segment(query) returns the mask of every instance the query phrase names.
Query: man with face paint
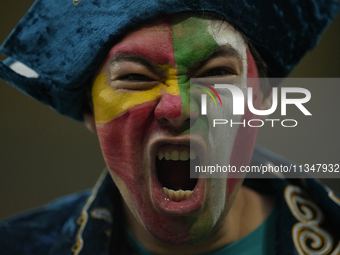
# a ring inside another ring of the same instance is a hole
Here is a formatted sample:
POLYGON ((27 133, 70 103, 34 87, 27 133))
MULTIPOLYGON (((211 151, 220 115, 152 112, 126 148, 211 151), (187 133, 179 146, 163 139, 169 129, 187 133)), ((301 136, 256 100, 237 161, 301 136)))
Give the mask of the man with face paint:
MULTIPOLYGON (((58 91, 48 92, 47 86, 54 83, 52 70, 36 69, 48 55, 41 56, 31 65, 38 78, 24 78, 13 65, 21 57, 13 50, 22 30, 18 30, 2 49, 12 57, 0 66, 1 77, 9 83, 21 84, 29 94, 54 107, 60 112, 76 118, 76 109, 72 109, 79 89, 84 95, 87 88, 90 99, 82 113, 86 126, 97 134, 107 168, 92 191, 70 196, 26 216, 4 222, 0 227, 0 246, 4 254, 272 254, 338 254, 340 250, 340 233, 331 227, 328 217, 321 223, 318 219, 336 211, 340 199, 311 179, 308 184, 320 200, 328 196, 328 211, 324 211, 304 194, 304 182, 299 180, 293 185, 285 180, 260 180, 243 185, 243 178, 190 178, 188 172, 190 161, 199 158, 200 162, 210 165, 219 160, 238 167, 268 161, 286 164, 271 154, 259 149, 254 152, 257 128, 235 126, 229 130, 228 137, 222 144, 220 132, 212 137, 193 132, 205 120, 199 113, 199 106, 190 101, 190 78, 233 78, 241 80, 241 88, 253 87, 253 104, 256 109, 267 109, 271 103, 270 93, 258 83, 248 83, 246 78, 259 78, 261 59, 242 33, 234 28, 241 25, 237 20, 216 18, 220 4, 204 2, 200 8, 215 12, 208 14, 195 14, 182 7, 175 11, 160 11, 169 7, 161 1, 157 7, 160 15, 138 19, 137 25, 128 22, 124 25, 124 18, 117 19, 126 32, 116 31, 117 39, 104 39, 100 36, 96 43, 102 43, 101 48, 91 41, 85 48, 98 48, 97 57, 86 59, 81 75, 77 77, 77 70, 71 71, 60 80, 60 84, 67 84, 63 79, 87 84, 71 93, 61 85, 58 91), (49 100, 44 93, 52 93, 54 98, 61 98, 59 103, 49 100), (305 209, 300 210, 294 202, 297 198, 305 209), (71 103, 67 106, 61 102, 67 98, 71 103), (44 89, 34 89, 33 84, 44 89)), ((73 0, 73 5, 81 8, 104 8, 106 1, 93 1, 86 7, 86 3, 73 0)), ((40 13, 46 7, 39 0, 29 14, 40 13)), ((253 119, 255 115, 247 109, 238 121, 253 119)), ((288 60, 286 66, 274 67, 267 63, 270 70, 280 70, 282 75, 287 72, 288 60)), ((51 26, 44 26, 44 33, 56 33, 51 26)), ((28 47, 24 53, 31 59, 33 51, 28 47)), ((70 16, 77 11, 71 8, 64 12, 70 16)), ((25 21, 32 26, 37 22, 29 18, 25 21)), ((329 13, 334 13, 339 6, 332 2, 334 6, 329 13)), ((102 33, 113 34, 104 26, 102 33)), ((80 36, 87 33, 76 30, 80 36)), ((88 26, 81 28, 90 30, 88 26)))
MULTIPOLYGON (((169 248, 158 244, 154 238, 169 245, 189 245, 204 241, 204 246, 172 247, 172 251, 193 252, 214 250, 241 238, 260 225, 271 209, 271 201, 244 187, 238 193, 242 179, 205 179, 193 180, 185 175, 189 160, 200 154, 216 154, 216 150, 207 148, 215 145, 198 138, 199 148, 190 147, 189 128, 188 122, 194 122, 199 116, 189 107, 190 77, 257 77, 255 62, 241 35, 228 22, 184 14, 156 20, 134 30, 111 49, 96 75, 92 89, 93 115, 86 118, 87 125, 95 127, 109 172, 123 197, 124 210, 130 230, 149 250, 155 253, 163 253, 169 248), (237 194, 238 201, 232 206, 237 194), (245 217, 234 217, 241 214, 245 217), (242 229, 243 224, 248 227, 242 229)), ((240 129, 227 147, 232 147, 236 139, 237 144, 229 156, 231 164, 249 165, 255 142, 256 129, 240 129), (243 154, 237 154, 238 148, 242 148, 243 154)), ((255 103, 258 107, 267 100, 259 96, 255 103)), ((255 93, 261 93, 256 86, 255 93)))

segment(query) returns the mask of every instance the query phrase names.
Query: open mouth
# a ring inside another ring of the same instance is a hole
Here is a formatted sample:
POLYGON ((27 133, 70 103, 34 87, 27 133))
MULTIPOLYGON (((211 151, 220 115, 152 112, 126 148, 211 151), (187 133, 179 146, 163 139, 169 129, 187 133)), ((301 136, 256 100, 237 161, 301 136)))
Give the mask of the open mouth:
POLYGON ((163 189, 164 194, 171 200, 176 202, 180 202, 188 199, 192 195, 198 181, 198 175, 194 178, 190 178, 190 172, 195 173, 189 170, 195 167, 195 165, 199 165, 199 159, 195 150, 189 146, 185 145, 175 145, 167 144, 159 147, 156 158, 156 164, 157 176, 160 183, 163 189))

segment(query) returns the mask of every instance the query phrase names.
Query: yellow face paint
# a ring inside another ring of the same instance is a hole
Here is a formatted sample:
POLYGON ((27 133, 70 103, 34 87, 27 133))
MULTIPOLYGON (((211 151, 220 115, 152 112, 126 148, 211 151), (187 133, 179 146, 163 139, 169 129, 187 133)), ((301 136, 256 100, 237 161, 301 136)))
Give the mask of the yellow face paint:
POLYGON ((149 101, 156 100, 163 93, 174 95, 179 95, 179 90, 177 78, 177 71, 169 66, 162 65, 161 67, 166 68, 168 72, 168 78, 165 83, 161 83, 149 90, 143 91, 119 92, 107 85, 107 77, 105 71, 97 76, 94 82, 92 90, 92 94, 95 116, 96 114, 96 124, 103 124, 110 121, 121 114, 137 105, 142 104, 149 101))

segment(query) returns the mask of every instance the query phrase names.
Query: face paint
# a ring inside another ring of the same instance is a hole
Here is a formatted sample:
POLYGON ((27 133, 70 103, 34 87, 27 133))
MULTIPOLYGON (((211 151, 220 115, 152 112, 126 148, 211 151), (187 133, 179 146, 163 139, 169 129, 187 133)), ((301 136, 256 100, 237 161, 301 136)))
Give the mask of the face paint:
MULTIPOLYGON (((189 128, 185 123, 192 117, 200 119, 199 114, 190 112, 189 105, 189 77, 204 75, 212 70, 209 66, 217 66, 215 59, 236 68, 236 76, 247 77, 247 67, 246 46, 241 36, 227 23, 183 15, 178 15, 171 19, 162 19, 144 26, 132 32, 111 49, 94 82, 92 93, 97 132, 104 157, 113 179, 119 189, 126 204, 139 223, 155 238, 169 245, 181 245, 195 243, 214 232, 223 220, 232 204, 231 196, 239 185, 237 181, 220 179, 199 179, 192 189, 194 193, 188 198, 170 199, 169 195, 164 194, 155 159, 162 153, 167 157, 188 157, 190 146, 189 128), (230 54, 209 59, 220 46, 234 48, 240 56, 240 61, 236 61, 230 54)), ((235 142, 246 142, 242 137, 247 131, 236 130, 228 141, 229 149, 227 159, 235 163, 238 159, 232 151, 239 151, 244 145, 235 142)), ((216 150, 204 138, 197 138, 195 142, 202 148, 211 146, 212 153, 216 150)), ((164 164, 176 166, 175 160, 169 160, 164 164)), ((178 171, 173 166, 173 172, 178 171)))
MULTIPOLYGON (((104 72, 97 76, 92 91, 93 101, 96 111, 96 123, 100 123, 104 124, 109 122, 119 115, 134 107, 142 104, 148 102, 156 100, 162 93, 164 93, 173 98, 172 101, 177 100, 174 98, 178 98, 179 92, 178 85, 176 81, 175 71, 170 69, 168 75, 169 77, 165 83, 165 86, 161 84, 152 88, 152 89, 145 91, 138 91, 133 93, 129 92, 119 92, 106 85, 107 81, 106 73, 104 72)), ((170 115, 175 117, 181 114, 181 111, 177 111, 173 112, 169 112, 170 115)), ((178 101, 180 104, 181 102, 179 99, 178 101)))

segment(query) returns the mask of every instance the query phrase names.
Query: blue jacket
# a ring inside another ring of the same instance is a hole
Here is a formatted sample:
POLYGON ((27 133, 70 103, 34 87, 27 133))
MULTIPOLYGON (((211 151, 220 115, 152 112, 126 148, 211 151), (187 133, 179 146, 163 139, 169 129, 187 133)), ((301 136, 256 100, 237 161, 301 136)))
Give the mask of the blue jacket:
MULTIPOLYGON (((40 208, 9 219, 0 224, 0 255, 8 255, 18 254, 26 255, 32 254, 36 255, 44 254, 55 255, 66 254, 80 255, 134 254, 126 241, 121 220, 122 216, 119 193, 106 170, 101 176, 93 189, 58 199, 40 208)), ((280 255, 303 254, 340 254, 340 197, 315 179, 297 179, 269 178, 267 179, 245 179, 244 184, 251 188, 275 197, 278 215, 276 242, 276 254, 280 255)), ((276 165, 286 165, 290 163, 272 153, 260 148, 256 148, 253 156, 252 165, 262 165, 270 163, 276 165)))

